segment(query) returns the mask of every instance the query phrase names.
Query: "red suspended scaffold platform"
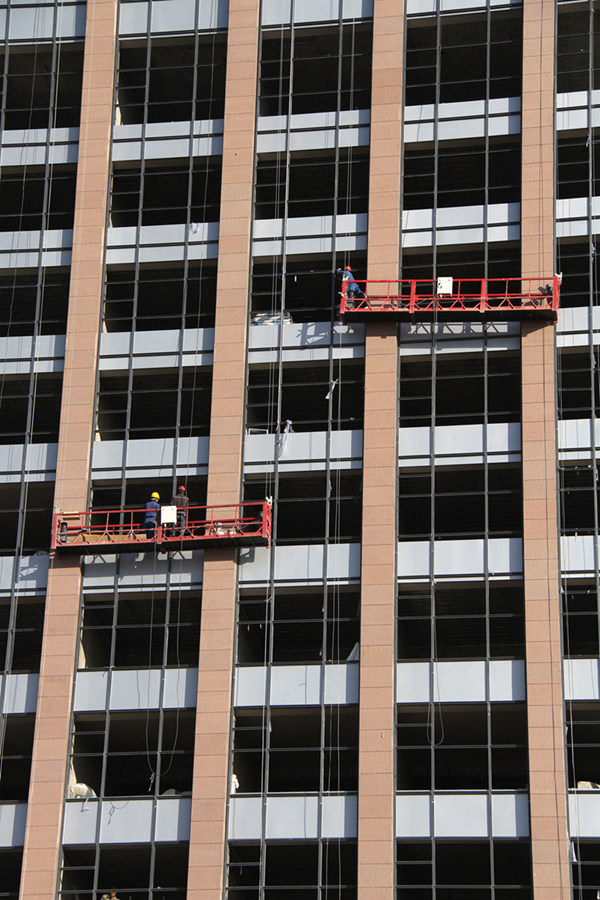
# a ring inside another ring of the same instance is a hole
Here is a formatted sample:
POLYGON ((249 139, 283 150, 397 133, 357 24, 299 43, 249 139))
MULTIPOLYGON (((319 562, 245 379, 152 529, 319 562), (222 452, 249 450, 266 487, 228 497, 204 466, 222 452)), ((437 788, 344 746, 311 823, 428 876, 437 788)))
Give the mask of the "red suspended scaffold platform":
POLYGON ((345 321, 404 320, 457 322, 468 321, 515 320, 533 318, 544 319, 555 322, 558 314, 561 275, 555 275, 549 278, 467 278, 440 277, 436 279, 414 279, 386 280, 382 279, 354 280, 363 296, 347 297, 348 282, 342 282, 341 315, 345 321))
POLYGON ((56 511, 53 516, 51 549, 59 554, 71 553, 90 554, 105 552, 134 552, 154 549, 163 550, 197 549, 208 546, 271 546, 272 508, 269 500, 232 505, 188 507, 185 521, 178 524, 176 507, 164 506, 159 510, 155 529, 143 528, 145 509, 88 510, 81 512, 56 511))

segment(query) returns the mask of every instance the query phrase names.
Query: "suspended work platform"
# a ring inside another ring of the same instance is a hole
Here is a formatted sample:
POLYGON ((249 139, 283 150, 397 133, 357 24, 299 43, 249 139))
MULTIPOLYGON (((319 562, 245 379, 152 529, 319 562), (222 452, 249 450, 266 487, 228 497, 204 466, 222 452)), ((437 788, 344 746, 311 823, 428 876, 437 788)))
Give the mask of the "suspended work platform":
POLYGON ((345 321, 441 321, 446 322, 539 319, 556 322, 558 312, 561 275, 555 275, 549 278, 492 278, 486 279, 441 277, 437 279, 397 280, 370 279, 363 281, 357 279, 353 283, 359 287, 358 296, 348 296, 348 282, 343 282, 340 312, 345 321))
POLYGON ((272 507, 270 501, 263 501, 219 506, 189 506, 184 517, 178 521, 176 506, 163 506, 157 513, 156 526, 152 528, 144 524, 146 509, 89 510, 81 512, 56 511, 53 516, 51 549, 59 554, 71 553, 90 554, 102 552, 123 553, 156 549, 163 550, 198 549, 209 546, 271 546, 272 507))

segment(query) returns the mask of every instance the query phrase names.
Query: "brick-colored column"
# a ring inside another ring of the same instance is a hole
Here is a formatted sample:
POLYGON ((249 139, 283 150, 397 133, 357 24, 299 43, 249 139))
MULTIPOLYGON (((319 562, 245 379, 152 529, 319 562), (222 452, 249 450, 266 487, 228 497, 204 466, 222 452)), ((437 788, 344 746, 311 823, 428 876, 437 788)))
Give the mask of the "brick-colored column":
MULTIPOLYGON (((566 809, 561 661, 556 469, 554 327, 546 323, 522 323, 522 345, 523 558, 524 563, 527 701, 529 756, 530 812, 534 899, 539 900, 566 900, 570 895, 570 874, 566 809)), ((522 276, 549 277, 554 273, 554 22, 555 8, 553 0, 524 0, 523 15, 522 173, 522 276)))
POLYGON ((523 489, 523 539, 525 606, 527 701, 529 754, 530 811, 534 898, 538 900, 561 900, 570 897, 570 887, 566 811, 564 754, 564 726, 562 700, 556 473, 554 368, 554 334, 550 325, 524 325, 522 331, 522 370, 523 390, 522 413, 523 489))
MULTIPOLYGON (((88 0, 72 261, 55 495, 55 506, 64 509, 83 509, 86 505, 92 434, 98 335, 101 299, 112 114, 117 0, 88 0)), ((81 581, 80 560, 76 557, 54 560, 50 570, 46 600, 41 664, 20 893, 22 900, 47 899, 55 896, 60 847, 70 724, 72 687, 76 656, 78 615, 81 581)))
MULTIPOLYGON (((208 504, 239 503, 241 487, 249 270, 250 262, 259 23, 259 0, 230 0, 218 268, 208 484, 208 504)), ((203 585, 188 886, 188 900, 222 900, 227 800, 229 791, 228 764, 237 572, 237 553, 236 549, 205 550, 203 585)))
MULTIPOLYGON (((395 848, 394 818, 395 678, 396 537, 398 340, 396 323, 368 323, 366 327, 361 595, 358 841, 358 896, 376 900, 388 900, 394 894, 395 848)), ((397 0, 374 0, 369 203, 368 276, 374 278, 397 278, 399 269, 401 182, 400 178, 404 3, 397 0)))

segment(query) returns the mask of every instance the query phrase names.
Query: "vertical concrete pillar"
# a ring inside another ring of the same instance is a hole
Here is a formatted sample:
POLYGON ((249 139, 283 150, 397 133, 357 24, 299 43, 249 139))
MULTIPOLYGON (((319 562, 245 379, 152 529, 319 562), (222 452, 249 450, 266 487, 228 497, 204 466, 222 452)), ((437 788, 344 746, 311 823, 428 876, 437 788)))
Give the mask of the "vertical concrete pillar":
MULTIPOLYGON (((55 496, 55 507, 80 510, 86 506, 93 422, 98 336, 102 292, 106 210, 108 189, 117 13, 118 0, 88 0, 72 259, 55 496)), ((76 656, 78 615, 81 580, 80 558, 55 559, 50 569, 46 600, 40 675, 20 893, 21 900, 48 899, 56 893, 70 727, 72 687, 76 656)))
MULTIPOLYGON (((358 833, 358 896, 376 900, 388 900, 394 893, 395 847, 394 818, 395 682, 396 535, 398 342, 396 323, 373 323, 366 325, 363 469, 363 522, 362 526, 358 833)), ((395 0, 374 0, 368 244, 368 277, 397 279, 399 270, 401 183, 401 134, 404 4, 395 0)))
MULTIPOLYGON (((236 503, 240 500, 244 415, 245 368, 252 211, 259 24, 259 0, 230 0, 219 244, 208 485, 208 504, 236 503)), ((202 607, 188 884, 188 900, 218 900, 222 897, 228 785, 228 763, 237 571, 236 549, 205 550, 202 607)))
MULTIPOLYGON (((523 537, 531 838, 533 871, 533 895, 536 900, 562 900, 571 896, 566 811, 562 691, 556 471, 554 329, 550 324, 522 323, 522 381, 523 537)), ((555 6, 553 0, 524 0, 523 15, 522 165, 522 209, 521 218, 522 276, 549 277, 554 273, 554 53, 555 6)))

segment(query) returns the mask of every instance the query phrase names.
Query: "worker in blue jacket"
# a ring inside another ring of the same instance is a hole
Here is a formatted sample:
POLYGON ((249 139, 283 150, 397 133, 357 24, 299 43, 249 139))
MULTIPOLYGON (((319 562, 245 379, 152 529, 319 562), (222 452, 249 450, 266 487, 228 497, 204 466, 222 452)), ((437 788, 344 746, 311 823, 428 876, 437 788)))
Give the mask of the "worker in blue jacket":
POLYGON ((345 293, 347 298, 351 300, 355 298, 363 299, 365 295, 364 293, 355 280, 350 265, 344 267, 344 269, 338 268, 336 271, 336 280, 341 289, 340 293, 344 295, 344 286, 346 289, 345 293))
POLYGON ((145 510, 142 528, 146 531, 146 535, 149 540, 154 538, 156 530, 157 514, 160 509, 160 497, 157 491, 152 492, 150 500, 145 505, 145 510))

